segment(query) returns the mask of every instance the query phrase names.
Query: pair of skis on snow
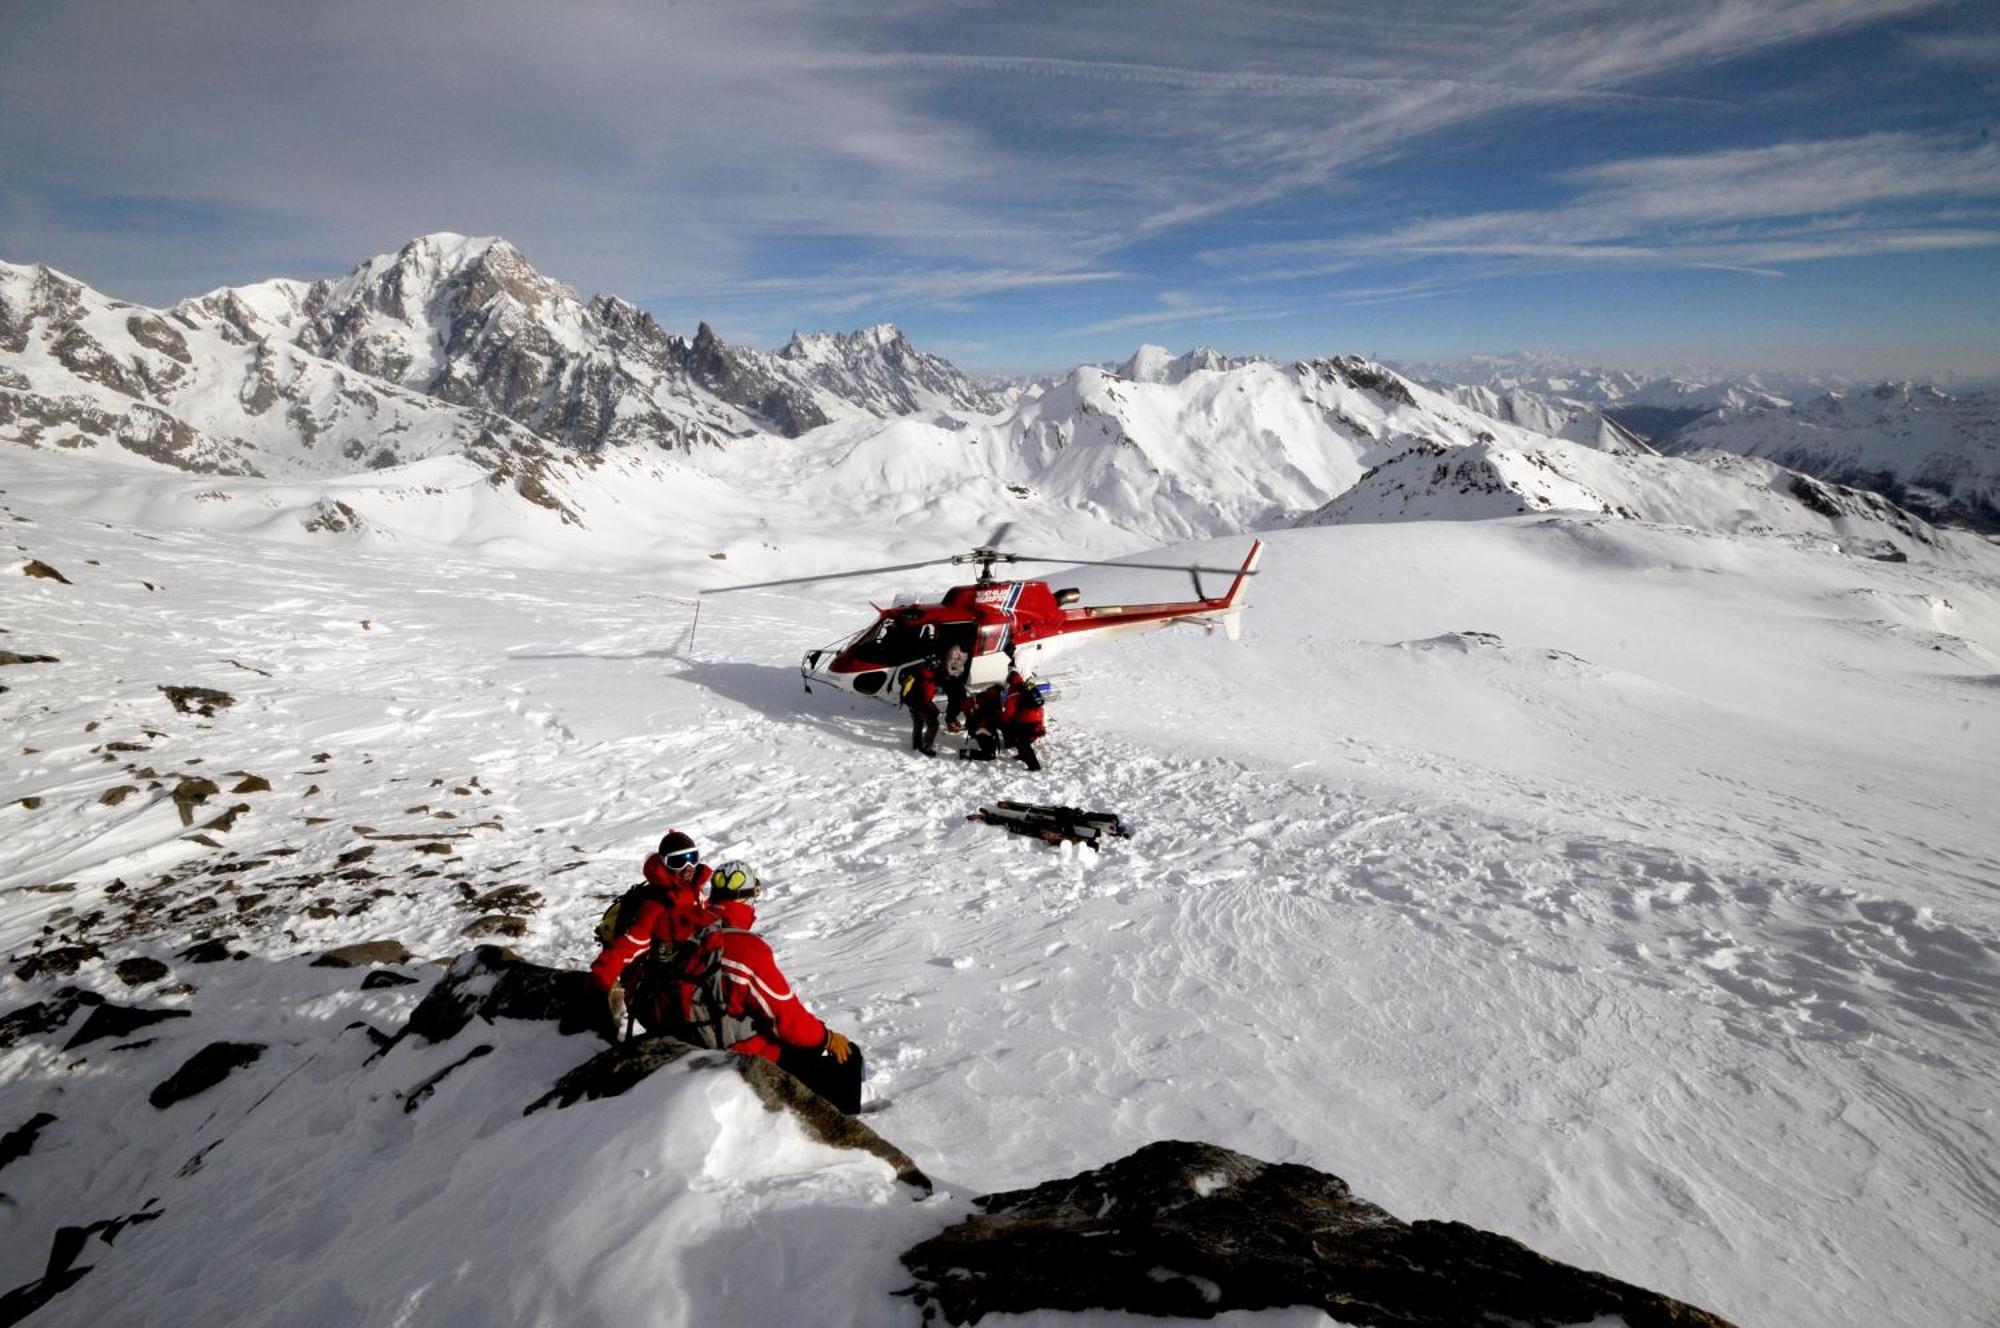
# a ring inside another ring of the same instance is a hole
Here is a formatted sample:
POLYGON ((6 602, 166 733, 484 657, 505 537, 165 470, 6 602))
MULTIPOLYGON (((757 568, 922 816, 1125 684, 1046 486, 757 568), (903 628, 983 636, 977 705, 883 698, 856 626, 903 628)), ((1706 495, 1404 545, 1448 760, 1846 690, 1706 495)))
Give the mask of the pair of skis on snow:
POLYGON ((1095 850, 1100 850, 1105 837, 1125 838, 1130 835, 1117 814, 1056 805, 1026 803, 1002 800, 992 807, 982 807, 966 818, 1003 827, 1011 833, 1036 838, 1050 844, 1073 842, 1086 844, 1095 850))

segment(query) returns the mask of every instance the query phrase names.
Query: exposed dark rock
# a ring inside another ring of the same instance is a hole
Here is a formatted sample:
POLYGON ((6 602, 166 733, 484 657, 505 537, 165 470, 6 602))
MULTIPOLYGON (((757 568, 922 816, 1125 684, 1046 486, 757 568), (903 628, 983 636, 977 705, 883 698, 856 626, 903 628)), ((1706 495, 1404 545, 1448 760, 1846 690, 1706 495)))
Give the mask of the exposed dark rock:
POLYGON ((687 1056, 704 1054, 700 1049, 670 1036, 639 1036, 615 1044, 561 1077, 551 1089, 526 1107, 523 1114, 529 1114, 548 1106, 564 1109, 582 1101, 619 1096, 660 1069, 687 1056))
POLYGON ((988 1313, 1120 1311, 1170 1317, 1208 1317, 1231 1311, 1312 1305, 1343 1323, 1390 1328, 1461 1328, 1472 1325, 1554 1328, 1618 1316, 1632 1328, 1729 1328, 1715 1315, 1606 1276, 1553 1262, 1511 1239, 1455 1222, 1404 1222, 1354 1196, 1342 1179, 1300 1165, 1267 1163, 1210 1144, 1158 1142, 1106 1167, 1026 1190, 985 1196, 975 1201, 984 1212, 905 1252, 903 1262, 918 1279, 911 1291, 926 1313, 956 1324, 975 1322, 988 1313))
POLYGON ((233 805, 221 814, 204 825, 203 829, 226 833, 231 830, 239 817, 251 810, 248 803, 239 803, 233 805))
POLYGON ((144 956, 133 956, 118 962, 114 970, 117 977, 128 986, 138 986, 164 979, 171 971, 168 965, 158 959, 144 956))
POLYGON ((204 940, 179 953, 176 958, 195 964, 213 963, 228 959, 241 959, 247 957, 247 952, 231 952, 226 942, 230 938, 223 937, 204 940))
POLYGON ((46 950, 31 956, 14 969, 14 976, 24 982, 44 977, 65 977, 74 975, 85 962, 101 959, 104 953, 97 946, 86 943, 46 950))
POLYGON ((178 713, 193 714, 203 717, 213 717, 217 708, 227 708, 235 703, 234 696, 219 690, 187 685, 161 685, 157 688, 167 696, 178 713))
POLYGON ((57 656, 41 654, 23 654, 0 649, 0 666, 23 665, 28 664, 60 662, 57 656))
POLYGON ((116 807, 121 804, 127 796, 138 791, 136 785, 119 785, 108 789, 100 796, 98 802, 103 805, 116 807))
POLYGON ((195 808, 220 791, 213 781, 199 777, 183 777, 178 781, 170 796, 178 809, 183 827, 192 825, 195 808))
POLYGON ((10 1048, 22 1037, 57 1031, 64 1026, 79 1007, 91 1007, 103 1004, 104 998, 97 993, 75 987, 63 987, 47 999, 29 1004, 0 1017, 0 1049, 10 1048))
POLYGON ((59 1119, 51 1113, 38 1112, 23 1125, 0 1136, 0 1170, 32 1151, 41 1130, 59 1119))
POLYGON ((1407 384, 1399 377, 1381 366, 1355 356, 1337 356, 1330 359, 1315 361, 1303 367, 1310 369, 1318 369, 1361 390, 1372 392, 1386 399, 1413 406, 1416 402, 1407 384))
POLYGON ((258 792, 267 792, 272 791, 272 786, 267 778, 249 773, 236 785, 229 790, 230 794, 237 795, 258 792))
POLYGON ((399 940, 385 939, 351 944, 328 950, 313 960, 311 966, 344 968, 383 964, 401 964, 409 962, 412 956, 399 940))
POLYGON ((1804 475, 1793 475, 1789 485, 1789 491, 1801 504, 1817 514, 1833 520, 1844 515, 1825 489, 1804 475))
MULTIPOLYGON (((304 528, 310 532, 340 533, 361 527, 364 523, 358 512, 344 502, 330 499, 321 499, 314 505, 311 516, 304 521, 304 528)), ((396 464, 395 454, 385 447, 370 464, 375 468, 396 464)))
POLYGON ((160 352, 182 364, 192 364, 192 356, 183 337, 169 323, 157 316, 133 315, 127 319, 127 332, 141 345, 160 352))
POLYGON ((51 566, 39 560, 31 560, 23 566, 22 571, 26 576, 53 580, 65 585, 72 584, 67 577, 51 566))
POLYGON ((399 986, 416 984, 417 979, 390 969, 374 969, 361 982, 361 990, 372 990, 399 986))
POLYGON ((550 1091, 524 1109, 524 1115, 550 1105, 560 1109, 584 1101, 620 1095, 663 1067, 691 1057, 690 1066, 699 1071, 734 1072, 743 1078, 769 1112, 790 1111, 811 1138, 833 1147, 857 1149, 883 1159, 894 1169, 898 1180, 928 1195, 933 1184, 908 1155, 887 1141, 867 1125, 843 1113, 773 1063, 761 1058, 701 1050, 668 1036, 645 1036, 615 1044, 559 1079, 550 1091))
POLYGON ((486 945, 460 955, 412 1013, 402 1034, 414 1034, 433 1044, 456 1036, 476 1015, 490 1022, 498 1018, 555 1021, 564 1033, 591 1031, 604 1005, 587 973, 577 970, 557 970, 525 961, 504 947, 486 945))
POLYGON ((155 1024, 174 1019, 191 1017, 188 1010, 130 1007, 120 1006, 106 1000, 95 1006, 81 1028, 63 1047, 67 1052, 100 1040, 126 1037, 132 1033, 155 1024))
POLYGON ((93 1236, 99 1237, 108 1247, 126 1226, 154 1220, 163 1215, 158 1211, 142 1211, 119 1218, 102 1220, 85 1226, 62 1226, 54 1234, 49 1257, 42 1277, 0 1295, 0 1328, 19 1322, 82 1278, 94 1265, 74 1266, 93 1236))
POLYGON ((404 1110, 406 1114, 414 1112, 427 1099, 433 1094, 439 1083, 453 1072, 473 1060, 490 1054, 494 1049, 493 1045, 481 1043, 475 1046, 463 1056, 445 1066, 415 1086, 404 1095, 404 1110))
POLYGON ((464 906, 471 909, 524 913, 536 911, 543 902, 543 896, 538 892, 521 885, 503 886, 481 894, 468 884, 459 887, 464 900, 464 906))
POLYGON ((148 1100, 155 1109, 164 1109, 219 1084, 235 1070, 253 1063, 260 1058, 267 1044, 223 1041, 205 1046, 150 1092, 148 1100))
POLYGON ((488 914, 475 919, 465 926, 462 933, 469 938, 500 936, 515 938, 523 936, 527 930, 527 921, 522 918, 505 914, 488 914))

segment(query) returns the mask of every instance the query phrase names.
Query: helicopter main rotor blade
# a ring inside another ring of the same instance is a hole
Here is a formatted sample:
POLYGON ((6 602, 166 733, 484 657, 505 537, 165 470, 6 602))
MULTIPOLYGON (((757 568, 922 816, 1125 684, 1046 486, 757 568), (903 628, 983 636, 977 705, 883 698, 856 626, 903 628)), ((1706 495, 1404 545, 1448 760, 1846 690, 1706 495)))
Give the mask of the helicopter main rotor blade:
POLYGON ((1026 555, 1007 555, 1008 559, 1015 562, 1037 562, 1079 566, 1101 566, 1179 572, 1202 572, 1231 576, 1239 574, 1257 575, 1256 568, 1246 572, 1240 567, 1222 568, 1180 564, 1163 564, 1102 560, 1092 560, 1068 558, 1054 558, 1026 555))
POLYGON ((986 549, 998 549, 1007 534, 1012 528, 1014 523, 1010 521, 1003 521, 988 537, 985 543, 982 547, 986 549))
POLYGON ((840 579, 933 566, 953 562, 952 558, 947 557, 903 564, 882 566, 847 571, 742 584, 699 590, 697 595, 705 595, 840 579))

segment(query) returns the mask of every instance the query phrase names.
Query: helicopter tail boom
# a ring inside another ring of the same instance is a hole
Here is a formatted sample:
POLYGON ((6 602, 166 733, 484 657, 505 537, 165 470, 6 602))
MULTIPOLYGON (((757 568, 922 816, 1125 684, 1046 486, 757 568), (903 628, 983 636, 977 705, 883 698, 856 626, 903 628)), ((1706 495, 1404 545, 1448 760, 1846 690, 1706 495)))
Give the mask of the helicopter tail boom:
POLYGON ((1102 626, 1116 620, 1157 622, 1175 620, 1223 622, 1240 614, 1243 607, 1242 596, 1249 577, 1254 575, 1262 550, 1261 541, 1255 541, 1225 594, 1182 601, 1089 606, 1065 611, 1072 623, 1079 627, 1102 626))

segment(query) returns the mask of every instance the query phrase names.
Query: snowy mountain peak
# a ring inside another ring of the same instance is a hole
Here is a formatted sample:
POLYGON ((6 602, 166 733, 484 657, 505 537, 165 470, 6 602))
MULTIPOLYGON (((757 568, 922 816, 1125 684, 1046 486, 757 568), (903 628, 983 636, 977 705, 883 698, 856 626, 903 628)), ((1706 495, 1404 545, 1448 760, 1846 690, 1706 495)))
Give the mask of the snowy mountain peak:
POLYGON ((1177 384, 1196 372, 1221 370, 1252 363, 1254 359, 1229 357, 1209 347, 1196 347, 1177 357, 1164 347, 1148 343, 1140 346, 1125 363, 1111 370, 1119 377, 1135 382, 1177 384))
POLYGON ((914 348, 895 324, 882 323, 851 333, 818 332, 794 335, 773 359, 777 365, 819 391, 823 403, 841 414, 853 414, 852 409, 840 410, 841 402, 879 416, 934 412, 987 414, 998 407, 999 401, 948 362, 914 348))

